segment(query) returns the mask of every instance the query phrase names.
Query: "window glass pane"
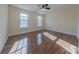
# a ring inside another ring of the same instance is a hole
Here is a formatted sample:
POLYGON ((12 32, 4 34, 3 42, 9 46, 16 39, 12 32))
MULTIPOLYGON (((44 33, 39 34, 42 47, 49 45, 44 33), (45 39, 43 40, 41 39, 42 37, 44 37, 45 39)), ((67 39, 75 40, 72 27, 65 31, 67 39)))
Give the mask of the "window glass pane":
POLYGON ((38 27, 41 27, 42 25, 42 17, 40 16, 38 16, 38 27))
POLYGON ((20 13, 20 28, 27 28, 28 26, 28 15, 23 13, 20 13))

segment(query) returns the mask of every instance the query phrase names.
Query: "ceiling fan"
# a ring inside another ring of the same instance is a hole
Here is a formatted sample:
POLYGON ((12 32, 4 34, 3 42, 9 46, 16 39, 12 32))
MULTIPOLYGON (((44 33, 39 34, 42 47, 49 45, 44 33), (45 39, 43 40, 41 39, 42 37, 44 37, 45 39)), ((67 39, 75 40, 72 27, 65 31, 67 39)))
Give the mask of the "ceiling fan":
POLYGON ((44 4, 40 5, 41 12, 42 11, 50 10, 51 9, 48 4, 44 4))
POLYGON ((42 7, 44 9, 49 9, 51 8, 47 5, 49 4, 43 4, 42 7))

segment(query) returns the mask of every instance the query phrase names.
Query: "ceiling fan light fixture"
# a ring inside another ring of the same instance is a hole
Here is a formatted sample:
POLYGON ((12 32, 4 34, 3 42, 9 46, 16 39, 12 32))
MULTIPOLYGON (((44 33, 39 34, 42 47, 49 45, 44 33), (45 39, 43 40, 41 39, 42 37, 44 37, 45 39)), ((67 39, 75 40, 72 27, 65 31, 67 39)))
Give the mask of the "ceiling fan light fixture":
POLYGON ((44 8, 42 9, 40 10, 42 11, 46 11, 46 9, 44 8))

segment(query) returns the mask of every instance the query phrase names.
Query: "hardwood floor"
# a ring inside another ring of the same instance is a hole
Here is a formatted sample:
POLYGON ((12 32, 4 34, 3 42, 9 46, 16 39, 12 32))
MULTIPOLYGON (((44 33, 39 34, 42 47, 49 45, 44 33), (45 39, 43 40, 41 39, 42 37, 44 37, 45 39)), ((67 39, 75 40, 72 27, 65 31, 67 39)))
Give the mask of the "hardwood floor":
MULTIPOLYGON (((76 48, 78 45, 78 39, 74 36, 61 33, 47 30, 40 30, 38 31, 32 32, 24 34, 17 35, 9 37, 2 52, 2 54, 68 54, 72 53, 70 52, 66 49, 60 45, 56 43, 60 40, 59 39, 63 40, 63 41, 75 46, 76 48), (57 37, 56 40, 52 40, 43 34, 45 32, 49 33, 57 37)), ((62 42, 61 44, 63 44, 62 42)), ((68 46, 67 48, 69 48, 68 46)))

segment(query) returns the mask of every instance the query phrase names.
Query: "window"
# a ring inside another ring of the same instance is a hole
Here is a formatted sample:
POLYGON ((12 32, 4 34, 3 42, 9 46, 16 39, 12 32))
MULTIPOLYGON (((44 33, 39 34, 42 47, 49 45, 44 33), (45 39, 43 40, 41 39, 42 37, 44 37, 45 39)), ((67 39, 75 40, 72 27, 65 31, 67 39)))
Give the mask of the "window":
POLYGON ((23 13, 20 13, 20 28, 27 28, 28 26, 28 15, 23 13))
POLYGON ((38 27, 41 27, 42 25, 42 17, 40 16, 38 16, 38 27))

